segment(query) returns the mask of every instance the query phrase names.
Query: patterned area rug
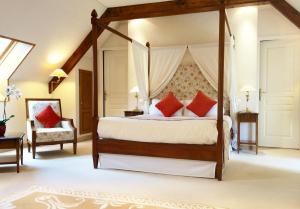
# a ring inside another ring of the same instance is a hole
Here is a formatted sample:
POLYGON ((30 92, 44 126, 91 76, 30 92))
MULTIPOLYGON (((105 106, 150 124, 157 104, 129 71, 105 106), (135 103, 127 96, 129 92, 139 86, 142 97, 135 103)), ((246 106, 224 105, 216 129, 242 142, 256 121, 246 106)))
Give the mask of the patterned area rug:
POLYGON ((78 192, 70 190, 61 190, 50 188, 34 186, 24 193, 13 196, 0 201, 0 209, 12 209, 16 208, 27 209, 70 209, 68 208, 77 209, 146 209, 221 209, 223 208, 214 207, 201 204, 191 204, 185 203, 167 202, 161 201, 135 197, 128 195, 124 195, 108 194, 98 193, 78 192))

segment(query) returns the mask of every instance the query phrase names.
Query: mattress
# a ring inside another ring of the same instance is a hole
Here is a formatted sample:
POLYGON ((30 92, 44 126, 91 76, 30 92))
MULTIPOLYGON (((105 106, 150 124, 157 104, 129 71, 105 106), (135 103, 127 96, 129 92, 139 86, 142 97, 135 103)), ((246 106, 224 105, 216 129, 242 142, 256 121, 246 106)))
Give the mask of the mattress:
MULTIPOLYGON (((133 141, 144 142, 159 143, 182 144, 201 144, 210 145, 216 143, 218 134, 217 127, 217 122, 216 118, 201 117, 203 118, 195 117, 172 117, 168 118, 159 116, 141 115, 142 116, 126 117, 110 117, 100 118, 98 126, 99 139, 104 138, 133 141)), ((232 123, 230 116, 224 116, 224 128, 225 134, 230 132, 232 123)))

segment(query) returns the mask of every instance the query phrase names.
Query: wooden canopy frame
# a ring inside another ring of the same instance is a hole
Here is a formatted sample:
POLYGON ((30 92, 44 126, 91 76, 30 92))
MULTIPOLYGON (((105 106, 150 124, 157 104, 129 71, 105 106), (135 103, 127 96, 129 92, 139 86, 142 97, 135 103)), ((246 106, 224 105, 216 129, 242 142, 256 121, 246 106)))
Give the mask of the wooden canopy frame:
MULTIPOLYGON (((99 30, 103 30, 106 29, 132 42, 132 39, 109 27, 108 24, 103 22, 102 18, 98 19, 97 11, 93 10, 91 15, 92 31, 93 63, 93 130, 92 134, 93 140, 93 154, 92 152, 94 168, 98 167, 100 153, 122 154, 129 155, 135 155, 157 157, 174 158, 179 159, 202 160, 216 162, 215 178, 222 181, 222 174, 224 159, 224 143, 223 120, 223 105, 224 83, 224 65, 225 43, 225 35, 226 19, 225 4, 223 0, 218 3, 219 17, 219 39, 218 84, 218 105, 217 126, 218 134, 217 143, 212 145, 182 144, 152 143, 130 141, 128 140, 104 139, 99 140, 98 131, 97 129, 99 121, 98 110, 98 53, 97 42, 99 30)), ((150 68, 150 63, 148 63, 148 75, 150 68)), ((150 45, 148 42, 147 45, 150 51, 150 45)), ((150 53, 148 53, 149 57, 150 59, 150 53)), ((229 32, 231 33, 230 27, 229 32)))
MULTIPOLYGON (((141 18, 169 16, 175 15, 213 11, 219 11, 219 0, 171 0, 169 1, 136 5, 108 8, 98 20, 98 21, 103 23, 103 25, 107 25, 113 21, 118 21, 141 18)), ((270 4, 275 8, 300 29, 300 13, 288 3, 284 0, 224 0, 225 8, 232 8, 237 7, 270 4)), ((76 65, 92 45, 92 31, 90 31, 73 53, 67 60, 61 68, 68 74, 69 74, 76 65)), ((54 77, 48 82, 48 87, 50 95, 63 81, 64 77, 58 81, 58 79, 54 77)), ((102 34, 105 28, 99 28, 98 37, 102 34)))

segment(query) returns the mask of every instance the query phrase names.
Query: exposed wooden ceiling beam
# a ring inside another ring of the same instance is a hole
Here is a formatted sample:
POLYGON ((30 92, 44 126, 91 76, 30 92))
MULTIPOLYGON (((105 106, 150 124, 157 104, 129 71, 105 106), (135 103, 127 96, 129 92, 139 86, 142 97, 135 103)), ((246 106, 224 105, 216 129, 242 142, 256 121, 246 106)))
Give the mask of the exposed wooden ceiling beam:
MULTIPOLYGON (((213 11, 218 11, 220 6, 220 0, 190 0, 180 1, 176 1, 168 1, 164 2, 135 5, 119 7, 108 8, 106 14, 99 18, 98 22, 102 24, 103 23, 109 21, 118 21, 134 19, 145 18, 157 17, 177 15, 193 13, 213 11)), ((269 0, 226 0, 225 3, 226 8, 230 8, 242 6, 254 5, 265 4, 269 3, 269 0)))
POLYGON ((270 3, 280 12, 293 23, 299 28, 300 28, 300 13, 292 6, 284 0, 271 0, 270 3))
MULTIPOLYGON (((92 43, 92 31, 90 31, 88 35, 85 38, 80 44, 78 47, 69 58, 61 68, 62 69, 64 70, 66 74, 69 74, 76 65, 89 49, 91 47, 92 43)), ((51 79, 48 84, 49 93, 51 94, 60 84, 64 79, 65 78, 61 78, 58 82, 58 79, 54 77, 54 78, 51 79)), ((98 37, 101 35, 104 30, 104 28, 99 27, 98 37)), ((103 25, 106 26, 110 23, 108 22, 104 22, 103 25)), ((107 14, 106 13, 105 11, 103 15, 107 14)))

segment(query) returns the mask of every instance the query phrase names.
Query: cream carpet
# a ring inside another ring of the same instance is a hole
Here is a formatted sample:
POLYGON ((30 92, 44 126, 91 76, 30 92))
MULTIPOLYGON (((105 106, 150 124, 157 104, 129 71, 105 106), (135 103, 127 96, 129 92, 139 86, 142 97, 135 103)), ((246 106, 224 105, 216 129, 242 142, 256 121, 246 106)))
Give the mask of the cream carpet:
POLYGON ((30 154, 25 151, 24 161, 25 165, 21 168, 21 172, 17 174, 14 166, 0 166, 0 197, 7 197, 26 190, 34 185, 45 187, 66 188, 78 191, 103 193, 122 194, 145 197, 151 199, 156 199, 168 202, 187 202, 191 204, 199 203, 233 209, 300 209, 300 151, 296 150, 268 149, 260 149, 259 155, 255 155, 251 152, 242 151, 239 155, 232 154, 224 175, 224 181, 220 182, 215 180, 195 178, 162 175, 133 172, 93 169, 92 165, 91 150, 91 142, 82 142, 78 144, 78 155, 72 155, 72 149, 71 145, 66 145, 65 151, 59 151, 59 146, 42 147, 37 149, 38 151, 37 159, 33 160, 30 154))

